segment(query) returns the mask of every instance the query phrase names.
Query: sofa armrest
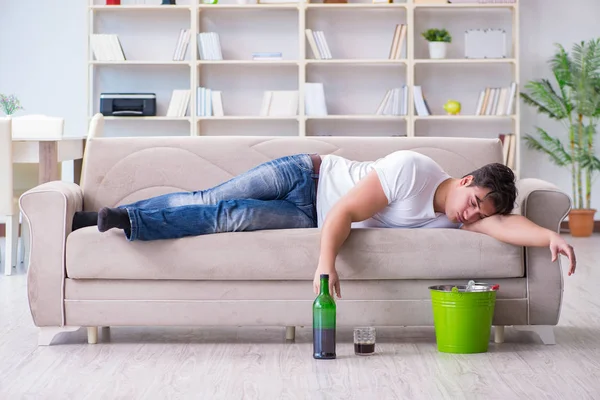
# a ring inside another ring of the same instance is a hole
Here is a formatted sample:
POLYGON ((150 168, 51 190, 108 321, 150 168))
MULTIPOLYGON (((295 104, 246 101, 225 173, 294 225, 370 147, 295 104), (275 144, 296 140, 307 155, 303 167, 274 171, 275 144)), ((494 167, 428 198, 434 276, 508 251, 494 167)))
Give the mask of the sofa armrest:
MULTIPOLYGON (((559 319, 563 292, 563 277, 559 257, 555 263, 551 262, 551 251, 547 248, 531 247, 525 249, 525 268, 528 285, 528 296, 529 300, 528 319, 530 325, 556 325, 559 319)), ((539 225, 552 231, 559 232, 561 223, 567 215, 571 207, 571 201, 568 195, 549 182, 537 179, 520 179, 517 183, 518 194, 515 212, 519 213, 539 225)))
POLYGON ((33 319, 36 326, 64 326, 64 296, 63 291, 65 275, 65 251, 66 237, 70 234, 74 212, 82 210, 83 198, 82 190, 77 184, 60 181, 53 181, 38 186, 24 193, 19 200, 20 208, 29 227, 29 233, 30 251, 27 280, 29 304, 33 319))

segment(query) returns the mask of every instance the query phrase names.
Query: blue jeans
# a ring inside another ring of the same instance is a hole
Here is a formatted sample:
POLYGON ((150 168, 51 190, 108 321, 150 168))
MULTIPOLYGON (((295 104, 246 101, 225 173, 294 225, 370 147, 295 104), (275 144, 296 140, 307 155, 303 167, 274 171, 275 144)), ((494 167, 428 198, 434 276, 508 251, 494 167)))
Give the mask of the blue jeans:
POLYGON ((230 232, 317 227, 316 205, 316 191, 311 157, 307 153, 279 158, 262 164, 228 181, 209 189, 190 192, 179 192, 162 195, 119 207, 127 210, 132 228, 126 235, 128 240, 146 240, 169 239, 223 232, 230 232))

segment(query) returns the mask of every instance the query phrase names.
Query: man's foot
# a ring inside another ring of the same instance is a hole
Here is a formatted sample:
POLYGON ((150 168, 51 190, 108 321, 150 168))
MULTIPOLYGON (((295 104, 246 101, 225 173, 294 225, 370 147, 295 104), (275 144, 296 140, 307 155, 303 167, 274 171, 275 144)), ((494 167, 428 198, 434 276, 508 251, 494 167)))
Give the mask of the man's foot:
POLYGON ((116 228, 123 229, 129 231, 131 227, 129 218, 127 210, 119 208, 111 208, 105 207, 99 210, 98 217, 98 229, 100 232, 104 232, 112 228, 116 228))
POLYGON ((83 211, 79 212, 75 212, 72 224, 72 231, 89 226, 93 226, 97 225, 98 219, 98 212, 86 212, 83 211))

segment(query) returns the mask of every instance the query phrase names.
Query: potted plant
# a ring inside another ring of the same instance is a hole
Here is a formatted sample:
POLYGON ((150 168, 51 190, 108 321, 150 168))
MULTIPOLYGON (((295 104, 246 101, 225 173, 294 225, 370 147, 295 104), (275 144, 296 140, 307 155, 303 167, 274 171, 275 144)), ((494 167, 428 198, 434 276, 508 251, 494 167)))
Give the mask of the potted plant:
POLYGON ((429 29, 421 34, 429 43, 429 51, 431 59, 442 59, 446 57, 448 43, 451 43, 452 38, 449 32, 445 29, 429 29))
POLYGON ((595 156, 594 145, 597 123, 600 116, 600 39, 573 44, 571 55, 561 45, 557 45, 557 51, 549 62, 556 86, 547 79, 532 80, 525 85, 530 94, 520 93, 525 103, 536 108, 538 112, 560 122, 564 128, 569 145, 565 146, 562 139, 551 135, 544 129, 536 127, 539 139, 529 134, 523 137, 529 148, 545 153, 556 165, 570 169, 572 181, 572 196, 573 206, 569 216, 569 227, 572 235, 582 237, 590 236, 593 231, 595 209, 591 209, 591 193, 594 173, 600 171, 600 160, 595 156))

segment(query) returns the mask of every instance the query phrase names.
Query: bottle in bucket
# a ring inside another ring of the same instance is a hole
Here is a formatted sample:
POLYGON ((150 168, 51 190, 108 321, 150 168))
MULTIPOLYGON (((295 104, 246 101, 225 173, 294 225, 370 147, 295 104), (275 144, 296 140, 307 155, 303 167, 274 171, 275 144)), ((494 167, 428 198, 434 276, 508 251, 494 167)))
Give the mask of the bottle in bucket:
POLYGON ((329 292, 329 274, 320 274, 320 292, 313 304, 313 357, 316 359, 336 359, 336 304, 329 292))
POLYGON ((441 285, 429 287, 431 296, 435 331, 437 345, 439 352, 464 354, 487 352, 489 343, 497 291, 500 285, 493 285, 469 281, 469 285, 441 285))

